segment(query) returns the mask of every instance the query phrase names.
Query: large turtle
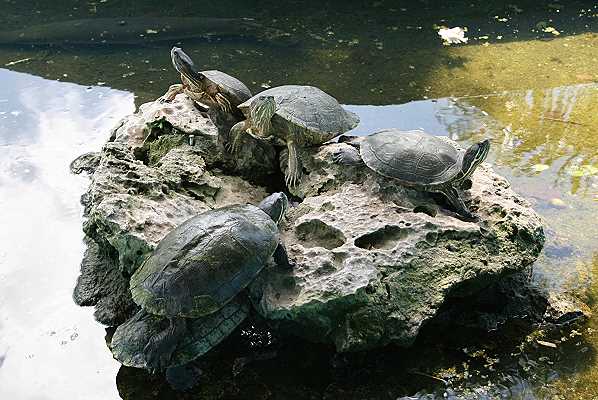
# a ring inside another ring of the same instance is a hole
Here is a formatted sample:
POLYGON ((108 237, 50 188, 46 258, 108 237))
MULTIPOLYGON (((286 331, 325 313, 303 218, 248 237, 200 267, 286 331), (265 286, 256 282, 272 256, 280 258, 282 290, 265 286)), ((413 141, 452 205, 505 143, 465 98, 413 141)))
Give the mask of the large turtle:
POLYGON ((172 86, 165 98, 171 101, 178 93, 183 92, 193 100, 198 103, 204 104, 210 107, 215 107, 226 113, 238 113, 237 106, 253 96, 247 86, 237 79, 223 72, 217 70, 199 71, 195 66, 192 60, 181 48, 173 47, 171 51, 171 59, 175 68, 181 75, 181 79, 182 85, 172 86))
POLYGON ((275 193, 264 199, 258 206, 248 205, 234 205, 208 211, 189 219, 165 236, 154 251, 131 277, 130 286, 133 299, 141 308, 140 312, 116 330, 111 345, 113 354, 123 365, 145 368, 155 371, 183 365, 202 355, 230 334, 247 315, 248 305, 238 295, 259 273, 273 256, 276 263, 285 268, 289 266, 286 250, 280 240, 278 227, 288 207, 288 200, 284 193, 275 193))
POLYGON ((458 151, 454 146, 439 137, 428 134, 420 130, 408 131, 402 131, 398 129, 386 129, 365 137, 354 138, 346 142, 353 147, 346 147, 335 152, 334 157, 337 162, 347 165, 354 165, 363 164, 383 176, 396 179, 400 184, 431 192, 438 192, 444 194, 458 213, 468 219, 475 218, 463 201, 459 190, 464 183, 468 181, 475 170, 487 157, 490 147, 490 141, 486 139, 469 147, 465 152, 458 151))
POLYGON ((287 85, 272 88, 259 93, 238 106, 247 119, 236 124, 231 129, 229 138, 233 153, 240 148, 240 137, 245 131, 255 137, 265 139, 271 137, 277 138, 286 144, 288 151, 287 168, 285 174, 286 181, 289 186, 297 185, 301 172, 301 165, 298 155, 298 147, 321 144, 357 126, 359 122, 358 116, 344 109, 336 99, 316 87, 308 86, 287 85))

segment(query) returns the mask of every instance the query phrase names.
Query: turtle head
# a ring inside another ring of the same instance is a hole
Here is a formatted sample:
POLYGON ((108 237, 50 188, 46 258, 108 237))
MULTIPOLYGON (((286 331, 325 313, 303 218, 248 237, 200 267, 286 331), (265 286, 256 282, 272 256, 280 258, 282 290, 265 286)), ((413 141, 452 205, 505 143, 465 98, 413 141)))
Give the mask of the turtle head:
POLYGON ((171 51, 171 57, 172 63, 175 68, 179 73, 190 81, 196 86, 200 86, 202 81, 204 80, 205 76, 198 71, 195 66, 192 60, 181 48, 177 47, 173 47, 171 51))
POLYGON ((271 120, 276 111, 276 103, 273 96, 259 96, 249 105, 250 118, 252 122, 252 131, 260 137, 265 137, 269 135, 271 124, 271 120))
POLYGON ((265 198, 258 206, 261 210, 268 214, 277 225, 281 222, 289 206, 288 198, 285 194, 281 192, 277 192, 265 198))
POLYGON ((478 143, 474 144, 467 149, 463 157, 462 168, 463 179, 466 179, 470 177, 478 166, 485 160, 489 152, 490 148, 490 141, 487 139, 478 143))

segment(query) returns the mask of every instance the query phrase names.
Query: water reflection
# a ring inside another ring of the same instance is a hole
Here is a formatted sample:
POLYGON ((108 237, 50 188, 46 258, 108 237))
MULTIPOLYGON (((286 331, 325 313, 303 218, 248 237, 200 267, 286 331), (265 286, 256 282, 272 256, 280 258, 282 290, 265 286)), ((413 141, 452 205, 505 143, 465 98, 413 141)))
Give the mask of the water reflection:
POLYGON ((541 284, 556 289, 561 289, 588 285, 579 275, 578 258, 586 259, 598 249, 595 239, 598 235, 598 217, 596 213, 596 201, 598 197, 598 136, 594 131, 598 123, 598 84, 584 84, 555 88, 508 92, 500 94, 418 101, 401 105, 383 106, 346 106, 361 116, 362 123, 350 134, 365 135, 384 128, 421 129, 436 135, 446 135, 466 146, 487 137, 492 139, 492 150, 488 159, 500 173, 508 177, 516 190, 525 196, 546 220, 548 240, 544 252, 536 264, 536 277, 541 284))
MULTIPOLYGON (((8 398, 117 398, 114 378, 118 369, 103 341, 104 330, 94 322, 90 310, 78 308, 70 300, 82 253, 79 197, 88 183, 86 179, 69 175, 68 164, 78 154, 99 148, 106 138, 106 132, 120 117, 133 111, 133 94, 104 88, 90 88, 46 80, 0 69, 0 81, 7 90, 0 93, 0 206, 4 212, 0 216, 0 274, 0 387, 8 398)), ((500 173, 508 177, 516 190, 526 196, 546 220, 548 240, 544 253, 536 264, 537 283, 556 288, 587 285, 596 266, 598 227, 596 212, 597 176, 587 167, 583 175, 576 173, 582 165, 597 166, 598 139, 591 129, 597 125, 598 85, 576 85, 567 87, 461 98, 445 98, 387 106, 346 106, 361 116, 361 125, 351 133, 363 135, 386 127, 396 127, 407 130, 420 128, 435 134, 449 136, 465 144, 489 136, 494 144, 490 159, 500 173)), ((263 373, 269 381, 288 380, 285 390, 298 389, 311 380, 317 381, 321 392, 328 390, 330 376, 318 376, 329 361, 323 356, 318 368, 308 366, 293 376, 282 376, 278 364, 263 373)), ((121 375, 121 387, 131 385, 134 393, 147 382, 146 375, 124 371, 121 375)), ((380 379, 407 369, 408 365, 391 366, 378 365, 380 379)), ((213 374, 231 383, 229 365, 213 374)), ((598 369, 592 366, 579 382, 587 382, 598 369)), ((412 375, 399 384, 413 388, 412 375)), ((371 394, 381 390, 372 380, 363 385, 373 386, 371 394)), ((398 393, 396 380, 383 382, 398 393)), ((595 346, 596 337, 588 334, 588 346, 595 346)))
POLYGON ((113 361, 104 344, 104 329, 93 321, 91 310, 79 308, 72 303, 71 295, 83 250, 79 198, 88 183, 87 179, 70 175, 68 168, 70 161, 79 154, 100 148, 110 127, 123 115, 133 111, 133 94, 102 88, 86 88, 78 85, 61 83, 0 69, 0 84, 3 88, 0 101, 0 207, 3 211, 0 216, 0 383, 2 398, 26 399, 118 399, 114 385, 114 378, 118 365, 113 361))

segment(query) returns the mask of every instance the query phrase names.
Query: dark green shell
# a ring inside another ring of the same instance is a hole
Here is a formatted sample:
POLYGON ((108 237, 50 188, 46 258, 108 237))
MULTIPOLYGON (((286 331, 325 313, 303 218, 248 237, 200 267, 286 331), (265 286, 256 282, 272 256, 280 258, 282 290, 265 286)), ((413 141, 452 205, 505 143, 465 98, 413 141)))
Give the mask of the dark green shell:
MULTIPOLYGON (((188 334, 181 340, 171 358, 170 367, 186 364, 206 353, 228 336, 246 317, 249 311, 249 307, 243 299, 236 298, 216 312, 201 318, 187 320, 188 334)), ((168 319, 153 315, 141 310, 129 320, 117 328, 112 338, 111 347, 114 358, 126 366, 138 368, 148 368, 144 348, 152 337, 157 335, 169 326, 168 319)))
POLYGON ((335 98, 318 88, 311 86, 285 85, 268 89, 257 94, 237 107, 249 118, 249 106, 254 99, 264 96, 273 96, 276 103, 276 113, 273 119, 273 125, 284 127, 286 132, 302 132, 301 142, 312 144, 321 144, 356 127, 359 122, 359 117, 355 114, 344 109, 335 98), (301 129, 288 129, 288 125, 293 125, 301 129))
POLYGON ((397 129, 386 129, 366 137, 360 145, 360 154, 366 165, 381 175, 399 180, 402 184, 414 186, 433 186, 446 184, 455 178, 461 169, 462 155, 457 149, 439 137, 431 135, 419 130, 411 131, 401 131, 397 129))
POLYGON ((273 254, 279 242, 279 234, 277 225, 266 213, 252 205, 235 205, 205 212, 186 221, 168 234, 158 245, 153 253, 133 275, 131 279, 131 290, 134 301, 148 312, 163 316, 178 316, 190 318, 197 318, 214 312, 222 307, 247 286, 259 273, 273 254))

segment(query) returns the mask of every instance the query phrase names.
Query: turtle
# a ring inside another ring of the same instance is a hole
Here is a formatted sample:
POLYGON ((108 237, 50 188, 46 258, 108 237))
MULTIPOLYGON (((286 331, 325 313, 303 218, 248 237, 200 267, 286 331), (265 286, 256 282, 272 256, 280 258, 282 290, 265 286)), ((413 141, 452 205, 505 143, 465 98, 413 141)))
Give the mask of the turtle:
POLYGON ((472 221, 476 217, 471 213, 461 197, 460 190, 466 186, 475 170, 486 158, 490 149, 490 141, 486 139, 472 145, 464 152, 458 150, 452 145, 440 137, 429 134, 421 130, 403 131, 395 128, 382 130, 365 137, 356 137, 344 141, 351 146, 338 149, 333 153, 333 157, 336 162, 346 165, 355 165, 364 164, 377 173, 388 178, 393 178, 402 185, 416 188, 424 191, 442 193, 459 214, 472 221))
POLYGON ((239 114, 237 115, 242 116, 236 106, 251 98, 252 94, 245 84, 236 78, 217 70, 198 71, 192 60, 181 48, 173 47, 171 51, 171 59, 174 67, 181 75, 181 79, 182 85, 173 85, 165 97, 167 101, 172 100, 178 94, 183 92, 189 97, 197 103, 205 104, 209 107, 215 107, 226 113, 239 114))
POLYGON ((335 98, 318 88, 311 86, 287 85, 268 89, 252 97, 238 106, 243 113, 246 119, 234 125, 231 129, 229 136, 229 147, 234 154, 240 147, 240 137, 246 132, 257 138, 265 139, 275 137, 287 146, 287 165, 285 173, 285 179, 288 186, 294 186, 298 183, 301 172, 301 165, 298 153, 298 148, 312 145, 319 145, 356 127, 359 122, 359 117, 355 114, 344 109, 335 98))
POLYGON ((148 369, 155 372, 183 365, 202 355, 230 334, 243 320, 248 312, 247 302, 239 295, 254 279, 272 257, 281 269, 291 268, 284 245, 281 240, 278 226, 281 222, 288 207, 288 198, 281 191, 267 197, 258 205, 232 205, 207 211, 187 220, 166 235, 151 254, 134 273, 130 280, 130 289, 133 300, 141 309, 135 316, 117 328, 111 343, 111 347, 114 357, 124 365, 148 369))

